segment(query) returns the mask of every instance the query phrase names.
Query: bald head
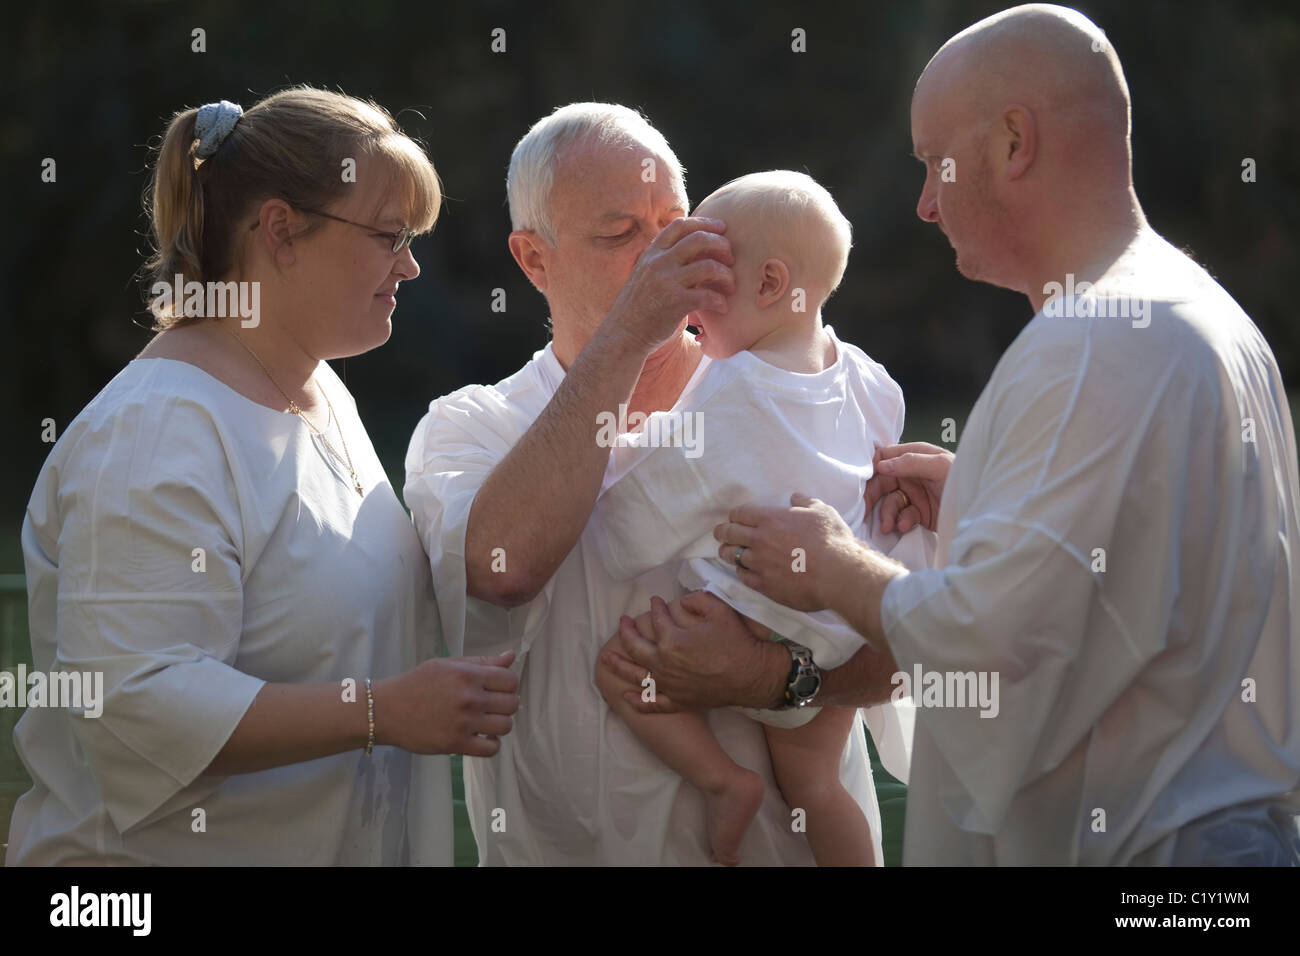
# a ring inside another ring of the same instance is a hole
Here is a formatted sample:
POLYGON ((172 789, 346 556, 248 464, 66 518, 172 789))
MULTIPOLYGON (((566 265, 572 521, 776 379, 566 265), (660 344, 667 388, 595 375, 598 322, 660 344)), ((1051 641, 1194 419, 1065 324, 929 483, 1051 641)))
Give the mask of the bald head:
POLYGON ((1019 104, 1031 112, 1037 122, 1077 148, 1129 155, 1130 102, 1127 85, 1116 53, 1102 31, 1086 17, 1071 8, 1045 4, 1029 4, 1008 9, 976 23, 951 38, 935 54, 917 82, 916 96, 937 94, 947 96, 950 105, 970 121, 995 126, 1006 109, 1019 104))
POLYGON ((1129 94, 1118 57, 1101 29, 1074 9, 1046 4, 1028 4, 1000 12, 967 28, 948 40, 931 59, 916 84, 912 104, 912 128, 915 153, 927 166, 927 177, 918 206, 918 216, 941 227, 956 251, 958 270, 968 277, 1035 294, 1043 275, 1101 256, 1145 223, 1132 186, 1129 94))

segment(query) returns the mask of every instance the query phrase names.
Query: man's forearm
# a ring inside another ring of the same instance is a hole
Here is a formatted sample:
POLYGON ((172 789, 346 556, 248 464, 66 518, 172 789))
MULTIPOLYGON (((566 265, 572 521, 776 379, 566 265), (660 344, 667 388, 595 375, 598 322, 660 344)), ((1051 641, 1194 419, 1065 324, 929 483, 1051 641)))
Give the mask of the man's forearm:
MULTIPOLYGON (((898 669, 892 653, 887 646, 880 652, 867 645, 840 666, 822 673, 822 685, 815 702, 819 705, 832 706, 865 707, 888 701, 894 688, 892 678, 898 669)), ((763 709, 779 709, 785 702, 784 695, 791 666, 791 656, 779 644, 763 649, 766 659, 763 664, 763 680, 755 684, 755 696, 738 701, 740 705, 763 709)))
POLYGON ((906 567, 859 542, 857 547, 843 557, 837 564, 823 594, 826 607, 839 613, 867 642, 868 646, 881 650, 887 650, 881 615, 881 607, 885 589, 894 578, 907 573, 906 567))
POLYGON ((646 358, 645 352, 606 323, 602 325, 574 362, 547 407, 511 451, 491 473, 476 496, 468 520, 466 536, 467 593, 471 596, 509 606, 527 601, 549 579, 573 547, 586 524, 600 488, 610 449, 597 444, 598 413, 615 409, 630 398, 646 358), (505 558, 503 574, 493 571, 494 551, 500 547, 505 558))
MULTIPOLYGON (((823 681, 816 702, 828 706, 869 706, 889 700, 893 689, 892 677, 898 667, 884 637, 880 610, 885 588, 893 578, 906 573, 906 569, 862 544, 843 556, 826 588, 825 599, 828 607, 841 615, 868 643, 839 668, 823 671, 823 681)), ((764 664, 767 688, 779 685, 780 690, 769 707, 781 705, 789 667, 788 655, 785 661, 774 660, 764 664)))
POLYGON ((886 647, 880 652, 866 645, 840 667, 824 672, 822 687, 816 702, 826 706, 868 707, 889 700, 893 689, 892 677, 898 668, 891 651, 886 647))
POLYGON ((906 573, 906 568, 860 543, 836 571, 826 595, 829 608, 839 613, 867 641, 867 645, 841 666, 825 673, 818 701, 829 706, 870 706, 888 700, 893 690, 892 676, 897 670, 897 664, 884 637, 881 610, 884 591, 891 580, 906 573))

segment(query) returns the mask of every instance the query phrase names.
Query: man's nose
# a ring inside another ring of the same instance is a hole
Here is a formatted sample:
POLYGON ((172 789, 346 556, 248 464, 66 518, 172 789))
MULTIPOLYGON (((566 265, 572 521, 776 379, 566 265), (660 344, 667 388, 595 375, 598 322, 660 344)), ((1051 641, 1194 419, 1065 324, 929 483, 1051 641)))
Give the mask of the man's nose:
POLYGON ((642 233, 634 240, 629 245, 631 254, 631 265, 629 268, 629 273, 656 237, 655 235, 646 235, 642 233))
POLYGON ((931 186, 931 178, 927 176, 920 195, 916 210, 918 217, 924 222, 934 222, 938 221, 937 200, 937 191, 931 186))
POLYGON ((643 229, 639 231, 633 242, 634 247, 639 257, 653 242, 662 230, 654 231, 652 226, 650 230, 643 229))

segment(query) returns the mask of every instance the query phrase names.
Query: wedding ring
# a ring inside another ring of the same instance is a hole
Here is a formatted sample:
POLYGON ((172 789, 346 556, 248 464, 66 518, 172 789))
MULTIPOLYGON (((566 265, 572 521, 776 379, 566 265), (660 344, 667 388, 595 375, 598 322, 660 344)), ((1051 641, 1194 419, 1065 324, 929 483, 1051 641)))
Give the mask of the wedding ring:
POLYGON ((896 489, 897 493, 902 496, 903 502, 899 510, 901 511, 911 505, 911 501, 907 494, 901 489, 896 489))
POLYGON ((743 546, 739 546, 733 558, 734 564, 741 569, 750 570, 741 560, 741 553, 747 549, 743 546))

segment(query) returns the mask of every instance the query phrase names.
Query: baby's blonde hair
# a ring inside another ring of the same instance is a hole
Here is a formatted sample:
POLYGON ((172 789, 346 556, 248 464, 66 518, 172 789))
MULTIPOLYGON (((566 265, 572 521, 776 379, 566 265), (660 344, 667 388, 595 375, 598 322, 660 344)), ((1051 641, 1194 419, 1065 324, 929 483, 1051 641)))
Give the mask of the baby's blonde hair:
POLYGON ((804 282, 815 284, 822 301, 835 290, 843 277, 851 245, 851 225, 827 190, 808 175, 790 170, 773 170, 745 175, 726 183, 701 202, 701 207, 712 200, 725 198, 732 210, 754 226, 771 244, 762 255, 780 257, 804 282))

